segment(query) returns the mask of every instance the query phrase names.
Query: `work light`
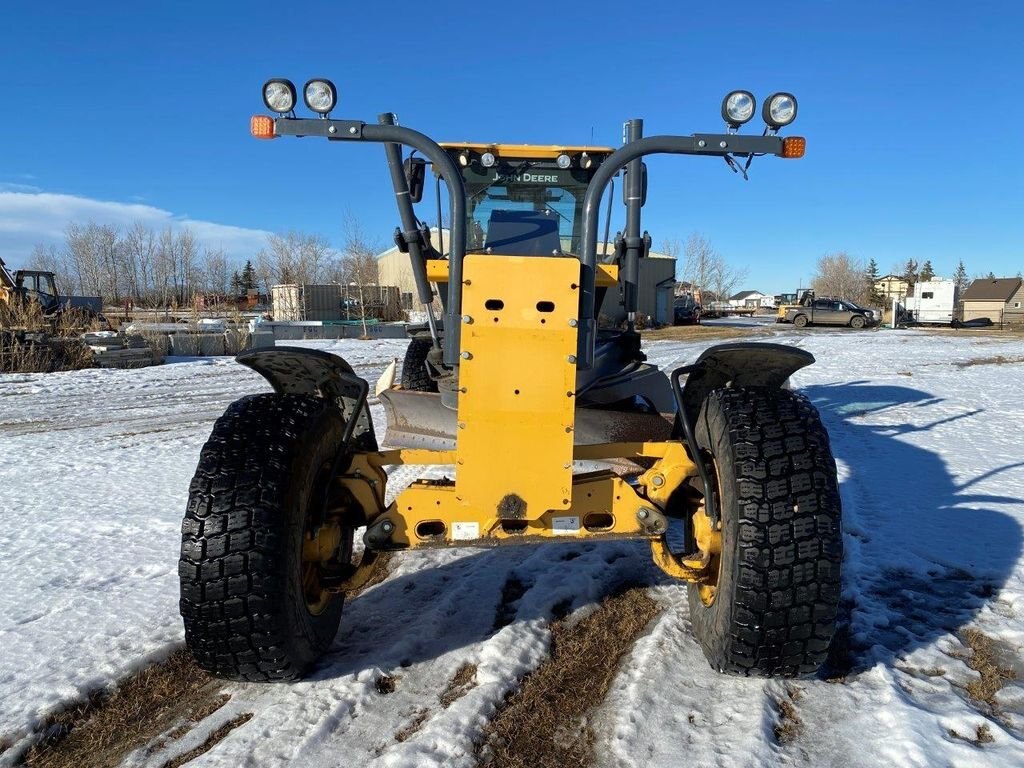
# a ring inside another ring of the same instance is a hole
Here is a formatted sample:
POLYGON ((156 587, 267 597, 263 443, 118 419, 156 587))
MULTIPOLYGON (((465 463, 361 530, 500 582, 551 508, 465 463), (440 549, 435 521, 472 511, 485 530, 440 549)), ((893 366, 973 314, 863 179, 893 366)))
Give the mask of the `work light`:
POLYGON ((756 100, 751 92, 740 90, 728 93, 722 103, 722 117, 731 128, 736 128, 753 118, 756 107, 756 100))
POLYGON ((572 162, 571 158, 568 154, 562 153, 557 156, 556 161, 557 166, 561 169, 566 169, 570 167, 572 162))
POLYGON ((592 158, 587 152, 583 152, 579 158, 579 163, 580 167, 584 169, 588 169, 592 166, 593 162, 592 158))
POLYGON ((333 110, 337 101, 337 93, 335 85, 331 81, 324 79, 311 79, 305 85, 303 90, 305 103, 310 110, 319 114, 325 116, 333 110))
POLYGON ((786 126, 793 122, 797 114, 797 101, 791 93, 779 92, 770 96, 763 105, 762 118, 769 127, 776 129, 786 126))
POLYGON ((263 100, 268 109, 282 115, 292 112, 296 103, 296 93, 294 84, 288 79, 270 79, 263 85, 263 100))
POLYGON ((483 153, 480 157, 481 164, 485 167, 489 168, 495 165, 497 160, 495 154, 488 151, 483 153))

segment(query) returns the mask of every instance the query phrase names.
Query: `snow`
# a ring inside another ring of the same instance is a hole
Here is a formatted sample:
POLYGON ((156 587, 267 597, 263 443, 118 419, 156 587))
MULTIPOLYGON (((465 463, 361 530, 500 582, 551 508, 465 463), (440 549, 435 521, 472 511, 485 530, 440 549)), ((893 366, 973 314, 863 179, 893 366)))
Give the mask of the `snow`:
MULTIPOLYGON (((963 688, 978 675, 963 661, 962 629, 975 626, 994 639, 1007 662, 1024 677, 1024 566, 1021 553, 1024 518, 1024 405, 1019 396, 1024 363, 960 366, 974 358, 1024 358, 1024 339, 906 331, 801 331, 758 323, 777 341, 811 350, 819 362, 795 375, 792 383, 815 401, 829 430, 840 471, 846 548, 843 600, 855 663, 840 681, 739 680, 712 672, 689 631, 685 586, 660 575, 643 543, 582 543, 483 550, 423 551, 396 556, 391 576, 348 604, 336 645, 309 680, 288 686, 227 686, 233 700, 174 745, 175 754, 189 750, 227 720, 250 711, 255 717, 190 766, 378 765, 383 766, 474 765, 473 742, 506 694, 547 656, 552 609, 562 603, 584 612, 619 582, 642 582, 665 609, 635 644, 594 718, 597 764, 611 767, 700 765, 1024 766, 1024 685, 1012 681, 1000 693, 994 719, 970 701, 963 688), (793 693, 803 732, 783 746, 774 737, 781 700, 793 693), (476 685, 445 709, 438 698, 462 663, 477 664, 476 685), (503 588, 511 579, 523 584, 522 597, 501 609, 503 588), (980 748, 950 733, 971 737, 986 723, 995 741, 980 748), (393 694, 377 694, 376 681, 386 673, 397 681, 393 694), (422 726, 402 742, 394 734, 420 718, 422 726)), ((269 388, 258 376, 227 358, 178 360, 152 369, 0 376, 0 736, 23 737, 53 710, 181 647, 176 567, 180 520, 198 452, 214 420, 234 398, 269 388)), ((341 354, 371 383, 404 351, 405 340, 305 342, 341 354)), ((651 361, 668 368, 693 360, 706 343, 662 341, 645 346, 651 361)), ((126 764, 158 766, 170 756, 136 754, 126 764)), ((383 409, 371 398, 375 427, 383 434, 383 409)), ((391 493, 412 475, 393 474, 391 493)))

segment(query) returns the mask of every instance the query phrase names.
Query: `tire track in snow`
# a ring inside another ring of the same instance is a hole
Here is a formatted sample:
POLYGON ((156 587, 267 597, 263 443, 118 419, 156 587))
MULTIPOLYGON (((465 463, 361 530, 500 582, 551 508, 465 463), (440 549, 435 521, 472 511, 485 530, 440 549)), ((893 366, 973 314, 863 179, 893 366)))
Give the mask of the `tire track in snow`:
POLYGON ((557 607, 590 605, 619 584, 652 573, 646 548, 625 543, 604 545, 521 546, 472 552, 441 551, 408 553, 400 557, 390 578, 346 606, 341 632, 333 650, 308 680, 286 686, 247 686, 237 694, 239 705, 256 714, 247 727, 232 735, 196 765, 218 764, 334 766, 343 754, 346 764, 390 766, 474 766, 473 747, 485 723, 519 680, 543 661, 547 652, 550 622, 557 607), (456 672, 464 663, 476 665, 476 685, 445 707, 440 700, 456 672), (518 597, 514 620, 502 627, 495 627, 504 587, 513 578, 526 587, 518 597), (400 742, 394 737, 427 709, 420 728, 400 742), (395 679, 395 691, 381 696, 375 684, 383 674, 395 679))
POLYGON ((666 607, 650 634, 641 638, 624 662, 618 676, 595 719, 597 765, 606 768, 677 768, 681 765, 734 767, 772 764, 777 754, 768 737, 774 724, 764 680, 728 677, 711 669, 690 630, 685 583, 671 583, 652 589, 652 595, 666 607), (678 734, 669 740, 666 733, 678 734))

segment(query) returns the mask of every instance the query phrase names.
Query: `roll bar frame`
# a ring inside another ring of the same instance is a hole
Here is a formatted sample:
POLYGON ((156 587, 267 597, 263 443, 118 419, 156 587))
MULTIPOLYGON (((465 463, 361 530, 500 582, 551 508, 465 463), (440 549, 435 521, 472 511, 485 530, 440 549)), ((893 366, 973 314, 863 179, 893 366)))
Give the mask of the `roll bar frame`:
MULTIPOLYGON (((460 345, 462 269, 466 250, 466 194, 462 175, 454 161, 442 147, 423 133, 393 124, 394 116, 386 112, 377 125, 351 120, 277 117, 274 121, 274 136, 319 136, 334 141, 359 141, 389 144, 387 153, 403 227, 407 231, 415 218, 404 177, 398 178, 394 145, 406 145, 418 151, 435 165, 448 188, 451 217, 448 292, 444 331, 444 363, 453 368, 458 366, 460 345)), ((596 304, 595 300, 599 205, 607 185, 620 170, 648 155, 669 154, 747 157, 760 154, 783 155, 783 138, 775 135, 759 136, 732 134, 695 134, 688 136, 660 135, 630 141, 604 159, 592 178, 584 198, 582 228, 580 326, 577 366, 582 369, 592 368, 597 334, 596 304)))

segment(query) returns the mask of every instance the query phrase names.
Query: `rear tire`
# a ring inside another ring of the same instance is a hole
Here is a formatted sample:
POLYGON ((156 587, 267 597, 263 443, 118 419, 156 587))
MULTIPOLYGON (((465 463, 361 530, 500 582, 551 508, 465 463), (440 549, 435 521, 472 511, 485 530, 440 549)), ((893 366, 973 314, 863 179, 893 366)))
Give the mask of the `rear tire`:
POLYGON ((401 381, 402 389, 425 392, 438 392, 438 385, 429 375, 426 365, 427 356, 432 348, 432 341, 430 337, 415 336, 411 339, 406 351, 402 366, 401 381))
POLYGON ((814 407, 802 396, 786 390, 742 388, 713 390, 702 407, 696 431, 698 446, 713 457, 719 486, 722 523, 722 552, 716 591, 710 597, 692 583, 688 592, 692 629, 712 667, 720 671, 747 676, 796 676, 814 673, 825 660, 834 631, 840 591, 840 570, 842 558, 841 505, 835 467, 827 434, 814 407))
MULTIPOLYGON (((183 525, 180 562, 180 611, 184 622, 186 643, 200 667, 217 676, 242 681, 296 680, 331 646, 339 626, 345 596, 318 590, 319 580, 310 588, 310 564, 303 562, 302 553, 310 512, 322 510, 327 480, 343 441, 344 421, 335 403, 305 395, 260 394, 235 401, 215 424, 201 455, 191 486, 183 525), (321 598, 314 605, 311 590, 321 598)), ((341 551, 350 557, 353 526, 345 529, 341 551)))
POLYGON ((806 315, 799 315, 794 318, 793 323, 797 328, 805 328, 808 324, 808 319, 806 315))

